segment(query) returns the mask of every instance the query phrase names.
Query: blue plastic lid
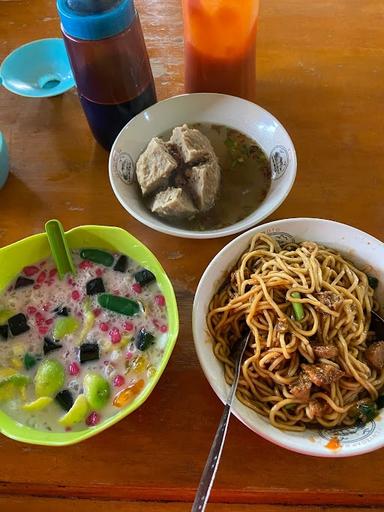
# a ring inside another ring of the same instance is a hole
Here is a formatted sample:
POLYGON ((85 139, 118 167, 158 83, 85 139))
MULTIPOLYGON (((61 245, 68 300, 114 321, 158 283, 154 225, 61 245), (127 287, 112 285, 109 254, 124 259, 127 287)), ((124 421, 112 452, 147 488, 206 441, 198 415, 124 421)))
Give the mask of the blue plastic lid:
POLYGON ((132 0, 92 0, 57 0, 57 7, 64 32, 70 36, 84 40, 97 40, 107 38, 115 35, 125 30, 132 22, 135 16, 135 8, 132 0))

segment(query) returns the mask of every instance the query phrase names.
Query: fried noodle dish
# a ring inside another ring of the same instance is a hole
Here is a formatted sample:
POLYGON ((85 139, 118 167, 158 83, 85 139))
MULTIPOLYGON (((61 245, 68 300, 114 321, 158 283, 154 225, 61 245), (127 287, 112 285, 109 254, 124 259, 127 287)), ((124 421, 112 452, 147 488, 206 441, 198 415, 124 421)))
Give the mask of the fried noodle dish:
POLYGON ((244 356, 237 396, 242 403, 269 419, 272 425, 284 430, 302 431, 308 428, 347 426, 371 420, 376 415, 379 390, 384 386, 384 341, 377 340, 375 333, 370 330, 372 309, 378 308, 374 301, 374 290, 377 280, 358 269, 337 252, 310 241, 280 245, 277 240, 263 233, 254 236, 249 246, 211 301, 207 321, 216 357, 224 364, 226 382, 232 384, 234 369, 232 357, 234 347, 249 329, 252 334, 244 356))

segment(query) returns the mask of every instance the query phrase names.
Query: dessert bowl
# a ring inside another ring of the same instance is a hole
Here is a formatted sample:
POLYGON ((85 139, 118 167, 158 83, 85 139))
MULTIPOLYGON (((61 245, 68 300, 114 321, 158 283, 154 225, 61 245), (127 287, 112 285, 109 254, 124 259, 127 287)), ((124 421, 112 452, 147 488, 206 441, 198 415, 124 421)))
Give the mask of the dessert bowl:
MULTIPOLYGON (((142 390, 131 402, 124 406, 112 416, 102 420, 99 424, 81 430, 64 432, 52 432, 34 429, 18 422, 0 409, 0 432, 13 439, 28 443, 46 445, 66 445, 73 444, 93 436, 118 422, 139 407, 148 397, 156 385, 168 362, 177 338, 178 330, 178 314, 176 300, 172 286, 165 272, 158 261, 145 245, 121 228, 106 226, 97 226, 89 225, 76 227, 66 232, 66 239, 70 249, 91 248, 97 248, 121 253, 131 258, 154 274, 158 286, 165 300, 165 305, 167 309, 168 329, 166 335, 166 339, 160 361, 155 370, 142 390)), ((3 290, 22 269, 50 256, 50 249, 46 233, 41 233, 21 240, 0 249, 0 266, 2 270, 0 277, 0 290, 3 290)))

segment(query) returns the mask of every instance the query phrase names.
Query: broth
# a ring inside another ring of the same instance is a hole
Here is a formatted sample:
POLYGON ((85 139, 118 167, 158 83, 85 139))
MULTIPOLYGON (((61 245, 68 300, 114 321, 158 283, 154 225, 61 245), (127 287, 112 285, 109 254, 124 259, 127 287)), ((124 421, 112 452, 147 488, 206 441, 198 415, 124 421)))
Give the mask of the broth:
MULTIPOLYGON (((243 219, 252 213, 264 200, 269 190, 271 183, 271 171, 267 156, 262 149, 255 141, 239 131, 220 125, 201 123, 189 124, 189 127, 198 129, 209 139, 218 158, 221 169, 221 180, 219 193, 214 206, 208 211, 199 213, 189 218, 162 217, 163 222, 179 228, 200 231, 222 228, 233 224, 243 219)), ((152 197, 143 199, 149 211, 152 197)), ((172 130, 161 135, 162 139, 166 140, 170 137, 172 130)))

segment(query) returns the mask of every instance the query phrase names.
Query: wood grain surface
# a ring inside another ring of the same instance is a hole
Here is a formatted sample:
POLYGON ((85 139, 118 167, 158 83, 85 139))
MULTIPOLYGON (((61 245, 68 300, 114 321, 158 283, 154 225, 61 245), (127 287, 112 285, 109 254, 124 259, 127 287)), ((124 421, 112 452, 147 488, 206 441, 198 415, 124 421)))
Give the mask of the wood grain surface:
MULTIPOLYGON (((93 141, 80 107, 75 88, 60 97, 48 99, 27 99, 0 89, 0 126, 10 147, 11 173, 5 188, 0 191, 0 246, 42 230, 45 220, 59 217, 67 228, 86 223, 122 226, 143 241, 158 257, 176 286, 182 324, 179 339, 166 371, 145 405, 124 420, 89 441, 67 448, 48 448, 25 445, 0 436, 0 510, 11 512, 22 510, 64 512, 68 510, 133 511, 188 511, 222 410, 200 368, 192 345, 191 308, 194 291, 204 268, 229 239, 194 241, 174 238, 152 231, 131 218, 115 200, 107 176, 107 153, 93 141)), ((261 4, 257 55, 258 103, 279 118, 292 137, 298 154, 298 178, 288 199, 268 220, 304 216, 323 217, 351 224, 384 240, 383 114, 384 55, 383 2, 379 0, 267 1, 261 4)), ((349 459, 329 460, 305 457, 274 446, 232 419, 209 510, 246 512, 313 511, 336 505, 335 511, 358 510, 367 506, 384 507, 384 450, 349 459)), ((183 49, 180 0, 137 0, 160 100, 183 91, 183 49)), ((61 35, 53 0, 0 0, 0 61, 14 48, 30 40, 61 35)))

